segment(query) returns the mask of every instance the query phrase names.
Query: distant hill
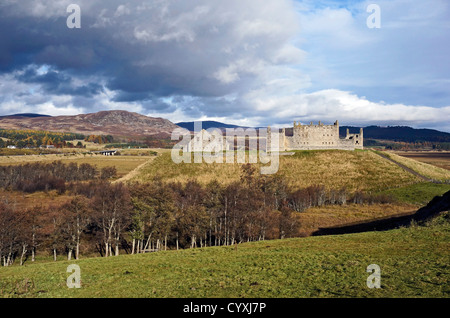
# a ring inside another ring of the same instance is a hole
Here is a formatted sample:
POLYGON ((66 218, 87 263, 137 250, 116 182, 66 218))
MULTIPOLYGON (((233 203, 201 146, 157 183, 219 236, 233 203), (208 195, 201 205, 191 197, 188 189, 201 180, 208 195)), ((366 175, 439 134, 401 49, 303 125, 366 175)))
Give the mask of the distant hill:
MULTIPOLYGON (((54 116, 32 113, 21 113, 10 115, 0 116, 0 128, 7 129, 26 129, 81 133, 86 135, 91 134, 102 135, 125 136, 154 136, 166 138, 170 136, 173 130, 178 127, 182 127, 192 131, 194 130, 194 122, 180 122, 175 124, 166 119, 151 117, 132 112, 121 110, 112 110, 110 111, 101 111, 96 113, 82 114, 71 116, 54 116)), ((425 141, 434 142, 450 142, 450 133, 443 132, 431 129, 417 129, 406 126, 391 126, 385 127, 373 126, 364 127, 364 139, 372 139, 410 142, 421 142, 425 141)), ((250 128, 248 127, 224 123, 216 121, 202 121, 202 129, 217 128, 224 130, 227 128, 250 128)), ((344 138, 347 128, 353 133, 359 132, 359 127, 349 126, 340 126, 340 135, 344 138)), ((287 127, 286 132, 291 131, 287 127)))
MULTIPOLYGON (((202 121, 202 129, 217 128, 222 130, 228 128, 239 128, 239 127, 243 128, 247 128, 249 127, 235 125, 214 121, 202 121)), ((191 122, 181 122, 175 124, 178 126, 187 129, 190 131, 194 131, 194 123, 193 121, 191 122)))
POLYGON ((11 118, 24 117, 28 118, 45 117, 52 117, 49 115, 40 114, 32 113, 19 113, 17 114, 16 114, 0 116, 0 119, 5 118, 11 118))
POLYGON ((156 136, 165 138, 169 137, 174 129, 178 127, 167 119, 161 118, 150 117, 136 113, 122 110, 112 110, 110 111, 101 111, 96 113, 82 114, 70 116, 50 116, 35 114, 20 114, 0 117, 0 128, 7 129, 24 129, 43 130, 61 132, 74 132, 88 135, 92 134, 97 135, 106 135, 136 137, 141 136, 156 136))
MULTIPOLYGON (((450 133, 443 132, 431 129, 417 129, 406 126, 390 126, 386 127, 376 126, 363 127, 364 139, 374 139, 395 141, 412 142, 426 141, 433 142, 450 142, 450 133)), ((233 125, 215 121, 202 121, 202 129, 217 128, 224 130, 226 128, 237 128, 242 126, 233 125)), ((347 128, 349 128, 350 133, 359 133, 360 127, 348 126, 340 126, 340 136, 345 137, 347 128)), ((175 124, 191 131, 194 131, 194 122, 180 122, 175 124)), ((288 135, 292 135, 292 128, 286 128, 286 132, 288 135)), ((249 127, 241 127, 245 129, 249 127)))
MULTIPOLYGON (((431 129, 417 129, 406 126, 390 126, 386 127, 374 126, 363 127, 364 139, 373 139, 397 141, 408 142, 421 142, 425 141, 432 142, 450 142, 450 133, 443 132, 431 129)), ((350 133, 359 133, 359 127, 345 126, 340 127, 340 134, 343 138, 346 134, 346 129, 349 128, 350 133)))

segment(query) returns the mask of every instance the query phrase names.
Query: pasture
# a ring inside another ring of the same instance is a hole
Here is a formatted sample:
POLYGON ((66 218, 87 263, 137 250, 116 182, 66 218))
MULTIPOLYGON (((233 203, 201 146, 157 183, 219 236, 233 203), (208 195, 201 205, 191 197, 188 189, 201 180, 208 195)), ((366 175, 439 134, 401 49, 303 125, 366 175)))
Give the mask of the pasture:
POLYGON ((142 164, 155 157, 152 155, 143 155, 137 154, 131 155, 109 156, 105 156, 98 154, 83 154, 79 153, 69 154, 64 154, 33 155, 13 156, 0 156, 0 165, 16 165, 35 162, 49 162, 53 161, 74 162, 78 164, 87 163, 97 167, 99 169, 114 166, 117 170, 117 178, 120 178, 126 175, 142 164))
POLYGON ((93 258, 69 261, 47 262, 0 268, 0 297, 56 298, 63 297, 115 297, 182 298, 187 297, 262 298, 348 297, 450 297, 450 279, 449 250, 450 242, 448 213, 435 219, 425 226, 415 226, 382 232, 375 232, 330 236, 300 238, 244 243, 237 246, 211 247, 133 255, 123 255, 106 258, 93 258), (69 264, 78 264, 81 270, 81 288, 67 288, 66 281, 68 275, 66 269, 69 264), (381 288, 368 288, 366 282, 369 275, 365 269, 371 264, 377 264, 381 270, 381 288))
POLYGON ((400 156, 412 159, 421 162, 436 166, 445 169, 450 170, 450 152, 446 152, 444 151, 440 152, 434 151, 405 151, 401 152, 399 151, 393 152, 400 156))

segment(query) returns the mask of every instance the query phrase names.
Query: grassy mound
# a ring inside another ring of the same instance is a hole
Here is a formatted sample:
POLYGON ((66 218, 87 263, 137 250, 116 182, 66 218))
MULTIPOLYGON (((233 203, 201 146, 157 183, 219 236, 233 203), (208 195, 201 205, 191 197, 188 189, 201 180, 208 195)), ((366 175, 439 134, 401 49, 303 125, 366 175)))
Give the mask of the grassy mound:
MULTIPOLYGON (((295 189, 316 185, 323 185, 328 188, 338 189, 344 187, 350 190, 358 190, 379 191, 383 189, 398 187, 419 182, 421 179, 405 171, 393 163, 370 151, 318 150, 320 151, 299 151, 291 156, 285 155, 279 157, 280 161, 278 174, 284 176, 289 186, 295 189)), ((177 164, 172 161, 169 150, 153 161, 151 165, 147 165, 133 180, 142 182, 157 177, 163 180, 183 183, 190 179, 196 178, 200 183, 205 184, 215 179, 222 183, 227 184, 240 178, 240 164, 224 163, 220 164, 196 163, 183 163, 177 164)))

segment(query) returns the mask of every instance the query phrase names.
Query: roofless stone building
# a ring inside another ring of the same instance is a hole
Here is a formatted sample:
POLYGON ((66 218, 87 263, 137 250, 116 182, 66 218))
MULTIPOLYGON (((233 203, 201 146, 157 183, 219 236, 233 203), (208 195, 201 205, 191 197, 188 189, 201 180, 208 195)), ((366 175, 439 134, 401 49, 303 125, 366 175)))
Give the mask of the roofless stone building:
MULTIPOLYGON (((344 139, 339 137, 339 124, 337 120, 333 125, 325 125, 320 122, 315 126, 312 121, 309 125, 304 125, 294 122, 293 127, 288 129, 282 128, 280 132, 279 151, 302 150, 333 149, 350 150, 363 149, 363 130, 361 127, 359 134, 350 134, 348 128, 344 139)), ((267 147, 270 147, 271 128, 268 126, 268 138, 267 147)))

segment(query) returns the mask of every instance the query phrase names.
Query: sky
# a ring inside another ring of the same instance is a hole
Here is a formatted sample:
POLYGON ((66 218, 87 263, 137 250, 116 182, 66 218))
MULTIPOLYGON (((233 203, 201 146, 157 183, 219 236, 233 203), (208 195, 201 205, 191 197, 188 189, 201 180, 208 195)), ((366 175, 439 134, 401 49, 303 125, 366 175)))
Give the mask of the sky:
POLYGON ((333 123, 337 119, 341 125, 368 126, 406 125, 417 128, 430 128, 450 132, 450 2, 446 0, 413 1, 403 0, 340 1, 252 0, 129 0, 0 0, 0 115, 31 112, 52 115, 70 115, 117 109, 137 112, 149 116, 166 118, 174 122, 198 120, 212 120, 247 126, 292 126, 292 121, 333 123), (68 28, 67 21, 73 12, 67 9, 71 3, 80 7, 80 28, 68 28), (379 20, 374 20, 373 11, 367 9, 371 3, 379 7, 379 20), (369 28, 374 21, 379 22, 378 28, 369 28))

